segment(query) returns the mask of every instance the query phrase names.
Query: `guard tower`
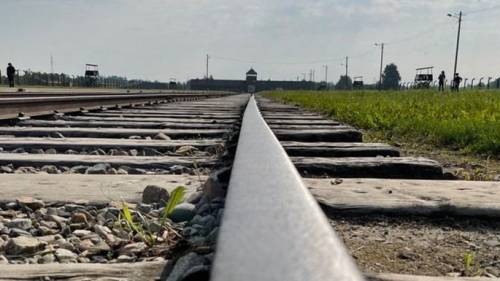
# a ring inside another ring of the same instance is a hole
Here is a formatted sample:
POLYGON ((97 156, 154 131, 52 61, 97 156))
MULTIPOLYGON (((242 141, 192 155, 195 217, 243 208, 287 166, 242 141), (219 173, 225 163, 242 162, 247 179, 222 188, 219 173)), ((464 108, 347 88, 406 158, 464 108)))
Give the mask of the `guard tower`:
POLYGON ((257 76, 257 72, 252 68, 246 73, 246 77, 247 91, 250 93, 255 93, 256 89, 257 76))
POLYGON ((87 86, 95 86, 97 85, 97 81, 99 77, 98 65, 94 64, 86 64, 85 67, 85 82, 87 86))
POLYGON ((424 67, 420 68, 416 68, 416 74, 414 82, 415 82, 415 87, 418 88, 430 88, 430 86, 433 81, 433 67, 424 67))
POLYGON ((359 77, 354 77, 353 86, 354 89, 363 89, 364 85, 363 78, 362 76, 357 76, 359 77))

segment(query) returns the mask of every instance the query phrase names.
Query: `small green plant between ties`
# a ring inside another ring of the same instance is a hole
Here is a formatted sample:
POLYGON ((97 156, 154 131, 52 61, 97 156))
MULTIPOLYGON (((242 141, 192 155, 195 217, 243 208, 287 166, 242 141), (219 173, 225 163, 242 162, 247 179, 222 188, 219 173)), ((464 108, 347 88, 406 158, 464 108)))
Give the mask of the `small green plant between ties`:
POLYGON ((159 218, 154 218, 150 216, 141 214, 139 211, 132 211, 126 202, 122 202, 122 208, 117 220, 116 224, 123 229, 128 232, 131 237, 138 235, 142 241, 151 247, 155 245, 160 237, 167 240, 168 232, 173 232, 178 235, 172 224, 168 219, 177 205, 183 201, 186 190, 186 188, 182 186, 177 186, 171 193, 171 195, 162 212, 159 218))

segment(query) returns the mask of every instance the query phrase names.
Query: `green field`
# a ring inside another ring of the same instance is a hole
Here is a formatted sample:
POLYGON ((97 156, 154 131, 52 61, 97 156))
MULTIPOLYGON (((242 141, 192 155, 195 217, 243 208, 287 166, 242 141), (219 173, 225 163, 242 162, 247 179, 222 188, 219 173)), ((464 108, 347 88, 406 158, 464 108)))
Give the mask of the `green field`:
POLYGON ((279 100, 300 105, 312 110, 319 111, 335 119, 378 134, 383 134, 384 139, 393 140, 400 140, 412 143, 423 143, 465 152, 500 158, 500 91, 466 91, 458 93, 440 93, 430 90, 415 90, 398 92, 356 91, 344 92, 340 91, 330 92, 296 91, 278 91, 263 93, 268 97, 279 100))

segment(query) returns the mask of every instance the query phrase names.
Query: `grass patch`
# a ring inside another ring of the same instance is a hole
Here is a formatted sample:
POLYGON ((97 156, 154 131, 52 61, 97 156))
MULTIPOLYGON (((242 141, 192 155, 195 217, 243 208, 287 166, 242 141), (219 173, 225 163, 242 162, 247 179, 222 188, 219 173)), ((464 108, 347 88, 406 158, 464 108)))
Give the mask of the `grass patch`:
POLYGON ((300 105, 309 109, 321 112, 335 119, 366 130, 372 130, 383 135, 386 139, 393 140, 400 139, 413 143, 423 143, 469 153, 480 154, 487 157, 500 158, 500 92, 473 90, 456 93, 439 93, 434 90, 414 90, 412 91, 346 91, 324 92, 302 91, 281 91, 265 92, 264 96, 277 100, 300 105))

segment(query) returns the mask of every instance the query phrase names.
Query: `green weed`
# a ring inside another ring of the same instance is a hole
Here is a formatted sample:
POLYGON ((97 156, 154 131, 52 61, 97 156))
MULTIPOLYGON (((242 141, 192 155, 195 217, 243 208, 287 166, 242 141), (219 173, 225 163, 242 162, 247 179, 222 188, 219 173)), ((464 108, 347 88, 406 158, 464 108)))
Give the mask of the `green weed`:
POLYGON ((171 227, 168 224, 168 218, 177 205, 181 203, 184 199, 186 188, 182 186, 178 186, 171 192, 169 200, 165 205, 164 210, 160 217, 156 218, 144 215, 137 211, 133 214, 127 203, 123 202, 121 210, 118 217, 116 225, 120 226, 128 232, 130 236, 139 235, 142 241, 149 246, 154 246, 158 237, 162 235, 163 231, 167 230, 171 227), (160 227, 155 230, 151 229, 152 223, 159 223, 160 227))

